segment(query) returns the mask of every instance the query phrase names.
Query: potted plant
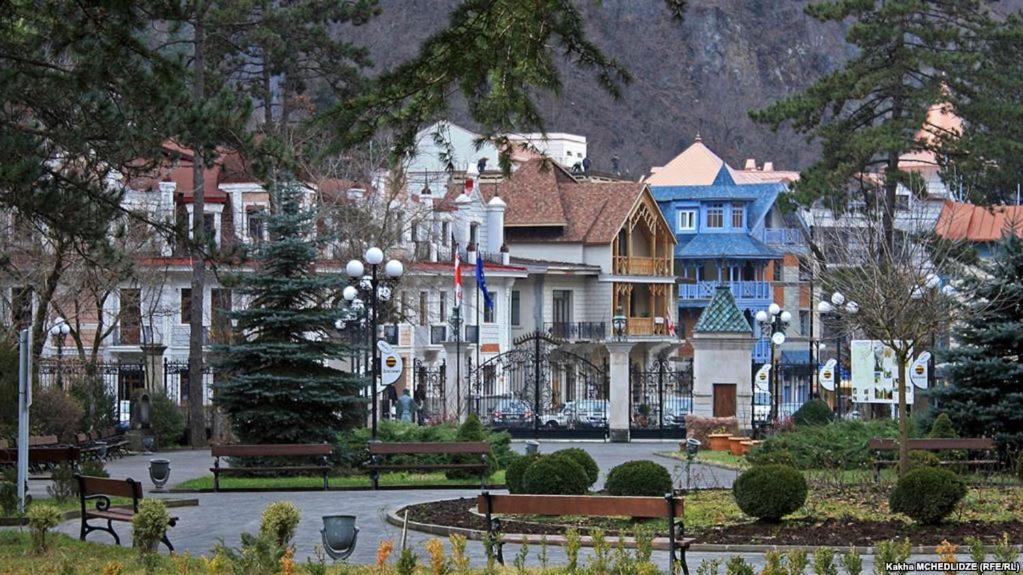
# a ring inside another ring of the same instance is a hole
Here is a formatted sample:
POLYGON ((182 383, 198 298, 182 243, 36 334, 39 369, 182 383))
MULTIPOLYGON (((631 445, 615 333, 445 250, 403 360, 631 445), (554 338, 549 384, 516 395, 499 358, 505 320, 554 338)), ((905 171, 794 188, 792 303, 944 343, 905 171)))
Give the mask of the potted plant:
POLYGON ((719 427, 712 433, 708 435, 709 445, 710 450, 720 451, 729 450, 729 437, 732 435, 726 431, 724 427, 719 427))
POLYGON ((740 436, 730 436, 728 439, 729 444, 728 448, 732 454, 738 456, 743 454, 742 449, 741 443, 749 439, 748 437, 740 436))
POLYGON ((637 408, 638 415, 637 419, 637 423, 640 427, 644 428, 648 427, 649 423, 649 416, 651 412, 650 406, 644 403, 645 404, 640 404, 637 408))

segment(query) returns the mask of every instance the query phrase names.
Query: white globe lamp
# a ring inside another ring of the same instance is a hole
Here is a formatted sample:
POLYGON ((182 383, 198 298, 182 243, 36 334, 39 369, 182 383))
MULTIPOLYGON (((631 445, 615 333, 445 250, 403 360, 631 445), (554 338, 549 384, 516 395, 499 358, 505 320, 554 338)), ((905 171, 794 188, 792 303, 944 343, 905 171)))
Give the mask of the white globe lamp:
POLYGON ((361 277, 365 271, 363 263, 359 260, 353 259, 348 262, 346 266, 346 273, 350 278, 354 278, 361 277))
POLYGON ((780 332, 776 332, 772 335, 771 339, 775 346, 779 346, 784 343, 786 339, 784 333, 780 332))
POLYGON ((346 301, 351 302, 357 298, 358 294, 358 289, 353 286, 346 286, 343 290, 342 295, 346 301))
POLYGON ((768 316, 767 312, 763 310, 760 310, 756 313, 755 317, 758 322, 765 322, 768 320, 768 316))
POLYGON ((835 306, 841 306, 845 301, 845 296, 839 292, 834 292, 831 297, 831 303, 835 306))
POLYGON ((790 312, 786 311, 782 311, 780 315, 781 321, 787 323, 791 322, 792 316, 790 312))
POLYGON ((385 266, 385 274, 390 278, 397 278, 401 276, 404 271, 404 267, 401 261, 395 260, 389 260, 385 266))
POLYGON ((365 259, 368 264, 373 265, 378 265, 382 263, 384 258, 384 253, 380 248, 374 247, 370 247, 365 253, 365 259))
POLYGON ((768 312, 773 316, 775 316, 779 314, 781 310, 780 306, 776 303, 771 303, 768 308, 768 312))

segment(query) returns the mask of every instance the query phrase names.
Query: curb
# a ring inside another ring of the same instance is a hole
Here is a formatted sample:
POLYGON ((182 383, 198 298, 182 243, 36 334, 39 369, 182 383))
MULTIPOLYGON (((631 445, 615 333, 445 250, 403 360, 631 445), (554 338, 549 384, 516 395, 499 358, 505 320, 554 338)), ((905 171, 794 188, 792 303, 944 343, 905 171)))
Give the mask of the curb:
MULTIPOLYGON (((475 485, 416 485, 414 486, 382 486, 375 490, 371 486, 331 487, 326 490, 316 487, 294 487, 288 488, 266 487, 234 488, 222 488, 216 492, 212 488, 192 489, 171 488, 164 493, 189 494, 205 494, 254 493, 261 493, 278 492, 282 493, 295 492, 354 492, 428 490, 475 490, 479 487, 475 485)), ((491 490, 506 489, 506 485, 500 484, 486 485, 484 489, 491 490)))
MULTIPOLYGON (((744 470, 742 468, 729 466, 725 464, 696 459, 692 463, 738 473, 744 470)), ((681 458, 668 455, 664 452, 655 452, 656 456, 685 464, 685 460, 681 458)))
MULTIPOLYGON (((764 553, 777 550, 782 552, 803 550, 809 552, 819 549, 829 549, 838 553, 852 550, 861 555, 874 556, 874 546, 823 546, 789 545, 723 544, 701 543, 692 543, 686 552, 727 553, 764 553)), ((422 523, 409 520, 407 526, 411 530, 445 537, 454 534, 461 535, 471 540, 482 540, 487 532, 473 529, 422 523)), ((510 534, 503 534, 502 540, 509 543, 519 543, 540 544, 544 536, 532 534, 510 534)), ((387 523, 400 528, 404 526, 404 521, 397 513, 406 506, 399 508, 387 510, 384 518, 387 523)), ((609 544, 622 545, 628 548, 635 547, 635 539, 631 537, 617 537, 609 536, 605 538, 609 544)), ((935 555, 934 546, 918 546, 911 547, 911 553, 918 555, 935 555)), ((564 546, 566 537, 559 535, 546 535, 547 545, 564 546)), ((667 551, 668 547, 668 539, 663 537, 653 539, 653 549, 667 551)), ((592 537, 581 535, 580 540, 582 547, 592 547, 592 537)), ((988 553, 995 551, 995 546, 985 546, 988 553)), ((1023 545, 1015 545, 1017 551, 1023 551, 1023 545)))
MULTIPOLYGON (((189 499, 162 499, 167 508, 196 507, 199 506, 199 500, 193 498, 189 499)), ((0 527, 22 527, 28 525, 28 519, 25 517, 0 517, 0 527)), ((70 510, 63 512, 61 522, 64 522, 81 518, 81 510, 70 510)))

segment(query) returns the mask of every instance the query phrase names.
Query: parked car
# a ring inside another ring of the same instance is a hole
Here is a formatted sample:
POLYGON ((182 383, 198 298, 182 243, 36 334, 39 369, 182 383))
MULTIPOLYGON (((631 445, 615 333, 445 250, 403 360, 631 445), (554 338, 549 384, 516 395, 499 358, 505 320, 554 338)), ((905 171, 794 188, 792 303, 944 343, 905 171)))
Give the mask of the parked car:
POLYGON ((754 421, 761 422, 769 421, 771 412, 771 394, 768 392, 756 392, 754 396, 754 421))
POLYGON ((671 396, 665 397, 664 404, 663 427, 685 428, 685 417, 692 412, 692 401, 690 397, 671 396))
POLYGON ((530 405, 526 401, 518 399, 500 399, 491 410, 489 419, 491 424, 497 426, 525 426, 533 424, 533 411, 530 405))
POLYGON ((542 417, 543 424, 550 428, 604 427, 607 423, 607 400, 582 400, 580 401, 570 401, 566 403, 558 410, 542 417))

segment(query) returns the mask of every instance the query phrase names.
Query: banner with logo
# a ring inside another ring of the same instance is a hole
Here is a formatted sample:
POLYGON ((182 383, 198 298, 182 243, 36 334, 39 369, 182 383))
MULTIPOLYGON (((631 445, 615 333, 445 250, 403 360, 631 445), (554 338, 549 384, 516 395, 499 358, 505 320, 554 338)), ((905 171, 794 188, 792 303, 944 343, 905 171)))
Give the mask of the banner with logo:
POLYGON ((771 369, 771 364, 765 362, 756 373, 754 377, 755 386, 755 390, 759 392, 769 392, 769 373, 771 369))
POLYGON ((910 380, 916 388, 924 389, 928 389, 929 373, 929 364, 931 357, 931 353, 925 351, 918 356, 916 360, 912 362, 910 370, 910 380))
POLYGON ((837 366, 837 360, 833 358, 828 360, 819 372, 819 383, 822 388, 828 391, 835 391, 835 385, 837 366))
POLYGON ((381 353, 381 380, 380 384, 381 388, 385 387, 394 383, 400 378, 403 372, 403 361, 400 355, 394 352, 393 348, 384 340, 379 340, 377 346, 381 353))
MULTIPOLYGON (((898 404, 898 393, 896 377, 897 362, 894 350, 880 341, 872 340, 853 340, 850 345, 851 361, 851 376, 854 402, 863 403, 898 404)), ((906 384, 906 398, 908 405, 914 402, 914 385, 911 378, 911 365, 905 365, 903 379, 906 384)))

